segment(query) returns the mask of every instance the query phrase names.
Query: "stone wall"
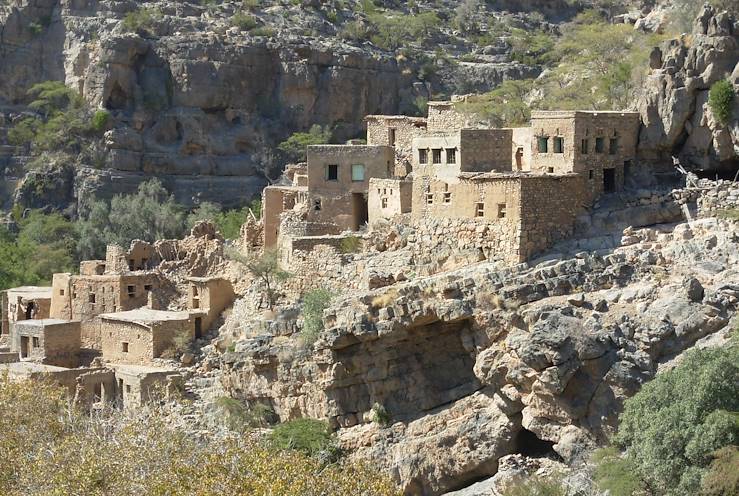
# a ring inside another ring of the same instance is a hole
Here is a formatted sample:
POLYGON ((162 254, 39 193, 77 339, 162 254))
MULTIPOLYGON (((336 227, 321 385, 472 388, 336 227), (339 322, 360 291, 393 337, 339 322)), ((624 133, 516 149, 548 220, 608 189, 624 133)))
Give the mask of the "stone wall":
POLYGON ((443 101, 433 102, 428 102, 428 108, 427 127, 429 132, 443 132, 465 128, 474 127, 469 115, 459 112, 455 109, 454 102, 448 101, 443 101))
POLYGON ((370 181, 368 199, 369 223, 370 226, 376 223, 381 219, 388 220, 400 215, 410 213, 412 206, 412 181, 400 179, 380 179, 372 178, 370 181))
POLYGON ((142 323, 127 322, 111 319, 101 318, 100 328, 102 353, 105 360, 120 363, 145 363, 150 362, 154 355, 152 332, 151 327, 142 323), (124 351, 124 343, 127 343, 127 351, 124 351))
POLYGON ((493 171, 503 172, 511 170, 512 140, 512 129, 463 129, 459 131, 461 144, 460 151, 460 168, 462 172, 469 172, 478 171, 482 172, 493 171))
POLYGON ((701 196, 697 199, 698 215, 704 217, 712 216, 718 214, 726 210, 735 210, 739 209, 739 183, 726 180, 720 181, 701 181, 698 187, 702 186, 701 196))

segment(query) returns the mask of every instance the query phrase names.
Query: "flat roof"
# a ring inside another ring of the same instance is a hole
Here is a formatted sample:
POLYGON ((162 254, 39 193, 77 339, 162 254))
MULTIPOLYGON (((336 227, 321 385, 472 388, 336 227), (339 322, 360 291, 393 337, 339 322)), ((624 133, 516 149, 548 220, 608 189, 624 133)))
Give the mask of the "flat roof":
POLYGON ((101 314, 100 318, 119 321, 138 323, 150 323, 168 321, 175 321, 188 320, 191 313, 184 311, 175 311, 155 310, 147 308, 140 308, 132 310, 105 314, 101 314))
POLYGON ((19 362, 13 362, 0 364, 0 372, 6 371, 10 373, 23 374, 50 372, 58 372, 72 370, 67 368, 43 364, 30 361, 21 361, 19 362))
POLYGON ((19 294, 25 298, 51 298, 53 291, 53 287, 23 286, 20 287, 12 288, 5 290, 8 293, 14 293, 19 294))
POLYGON ((552 178, 573 177, 578 176, 578 174, 573 172, 561 173, 549 173, 522 171, 511 171, 499 172, 492 171, 488 172, 461 172, 458 177, 461 179, 472 180, 512 179, 552 178))
POLYGON ((169 367, 161 367, 141 365, 137 365, 113 363, 106 363, 107 367, 121 372, 135 375, 139 375, 155 373, 179 372, 177 369, 169 367))
POLYGON ((193 276, 191 277, 187 277, 187 280, 193 282, 207 282, 221 280, 227 280, 225 277, 221 276, 215 276, 197 277, 193 276))
POLYGON ((427 119, 424 117, 413 116, 397 115, 376 115, 369 115, 365 116, 364 120, 376 120, 380 119, 387 120, 406 120, 418 123, 426 123, 427 119))
POLYGON ((636 116, 640 115, 639 112, 631 111, 597 110, 599 111, 587 110, 537 110, 531 112, 531 119, 553 117, 557 116, 566 117, 573 117, 578 114, 589 115, 595 115, 602 114, 613 115, 636 116))
POLYGON ((80 321, 69 320, 65 319, 54 319, 50 318, 48 319, 31 319, 16 321, 16 324, 29 325, 36 327, 41 327, 48 326, 65 324, 74 323, 79 323, 80 321))

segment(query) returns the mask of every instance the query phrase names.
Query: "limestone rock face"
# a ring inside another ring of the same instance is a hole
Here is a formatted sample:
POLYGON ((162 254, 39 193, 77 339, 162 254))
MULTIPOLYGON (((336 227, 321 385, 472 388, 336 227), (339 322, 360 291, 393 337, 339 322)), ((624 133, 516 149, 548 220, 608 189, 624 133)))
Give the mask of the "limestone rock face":
POLYGON ((735 87, 735 93, 739 92, 739 33, 738 21, 725 12, 717 13, 711 6, 705 6, 696 20, 693 33, 667 42, 661 48, 650 55, 650 66, 653 70, 647 78, 644 93, 638 104, 643 122, 639 143, 639 152, 643 160, 670 163, 670 156, 676 156, 687 169, 702 170, 714 170, 729 169, 736 166, 739 153, 739 98, 734 99, 732 117, 728 124, 720 124, 712 113, 708 104, 708 93, 713 84, 723 79, 729 79, 735 87))
POLYGON ((287 314, 248 329, 223 357, 221 381, 228 394, 241 400, 268 404, 282 420, 306 416, 327 419, 352 457, 367 461, 393 476, 408 495, 435 495, 463 488, 496 473, 500 457, 510 453, 543 452, 573 465, 587 460, 592 448, 605 442, 613 431, 624 401, 657 373, 659 365, 707 336, 713 337, 727 331, 737 303, 738 224, 707 218, 663 229, 627 229, 628 244, 602 255, 587 254, 505 269, 483 263, 352 295, 333 303, 324 313, 325 330, 315 344, 306 344, 297 336, 290 338, 303 324, 287 314), (381 407, 388 414, 383 420, 375 411, 381 407))

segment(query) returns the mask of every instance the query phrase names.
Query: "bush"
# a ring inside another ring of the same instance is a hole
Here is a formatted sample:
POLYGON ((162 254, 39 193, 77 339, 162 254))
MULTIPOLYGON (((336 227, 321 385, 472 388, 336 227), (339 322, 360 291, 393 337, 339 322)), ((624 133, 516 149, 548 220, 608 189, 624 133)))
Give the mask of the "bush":
POLYGON ((354 235, 350 235, 345 237, 341 240, 339 248, 341 253, 347 254, 352 253, 356 253, 361 251, 362 245, 362 239, 354 235))
POLYGON ((319 125, 313 125, 307 133, 301 132, 297 132, 292 135, 286 140, 282 142, 278 145, 278 149, 282 151, 290 161, 301 162, 306 161, 307 146, 312 145, 324 144, 329 143, 331 136, 331 132, 326 126, 325 128, 319 125))
POLYGON ((735 446, 728 446, 712 454, 713 460, 710 465, 708 471, 703 478, 701 496, 736 496, 739 492, 739 447, 735 446))
POLYGON ((635 474, 653 490, 669 496, 698 493, 702 476, 706 473, 711 453, 725 446, 739 444, 739 423, 735 412, 739 411, 739 345, 734 344, 725 348, 690 351, 681 363, 672 370, 659 375, 625 403, 617 435, 614 439, 616 445, 626 450, 628 459, 633 465, 635 474))
POLYGON ((123 18, 122 25, 125 32, 136 32, 142 34, 149 34, 152 32, 156 22, 162 15, 158 9, 152 8, 140 8, 140 9, 130 12, 123 18))
POLYGON ((508 488, 503 492, 503 496, 567 496, 568 492, 562 484, 553 478, 545 478, 537 476, 533 476, 525 480, 508 488))
POLYGON ((379 14, 371 14, 369 18, 376 28, 375 32, 370 38, 372 42, 381 48, 388 50, 395 50, 414 42, 422 44, 436 32, 440 23, 438 16, 433 12, 426 12, 418 15, 390 16, 379 14))
POLYGON ((110 119, 110 113, 105 110, 97 110, 93 115, 91 125, 92 129, 98 132, 103 131, 106 127, 110 119))
POLYGON ((232 25, 244 31, 248 31, 253 29, 257 27, 258 25, 256 18, 252 15, 241 12, 237 12, 232 18, 231 21, 232 25))
POLYGON ((322 421, 306 418, 301 418, 283 423, 276 426, 270 435, 270 439, 272 443, 276 448, 284 450, 295 450, 310 456, 317 456, 320 452, 332 449, 333 440, 327 423, 322 421))
POLYGON ((378 403, 374 403, 371 409, 372 421, 383 427, 391 426, 392 420, 390 415, 382 404, 378 403))
POLYGON ((644 489, 644 485, 638 476, 634 466, 633 461, 626 457, 622 456, 618 450, 614 448, 605 448, 597 451, 592 458, 596 465, 594 477, 600 489, 608 491, 611 496, 630 496, 636 494, 641 490, 644 489))
POLYGON ((0 495, 21 496, 30 494, 127 496, 133 494, 186 496, 191 495, 214 496, 219 494, 261 496, 271 495, 296 496, 309 494, 397 496, 398 492, 389 480, 361 466, 346 463, 327 465, 298 451, 277 449, 254 442, 252 436, 235 436, 221 431, 205 436, 191 428, 191 420, 183 416, 180 409, 167 403, 151 405, 133 412, 104 409, 91 414, 74 409, 67 401, 65 389, 44 382, 11 380, 0 375, 0 458, 14 462, 0 464, 0 495))
POLYGON ((323 329, 323 312, 330 304, 333 297, 332 293, 326 289, 322 288, 309 291, 303 296, 303 316, 304 324, 301 336, 306 344, 311 344, 316 341, 323 329))
POLYGON ((722 80, 713 84, 710 89, 708 103, 713 114, 719 123, 725 126, 730 122, 732 115, 733 101, 735 97, 733 85, 728 80, 722 80))

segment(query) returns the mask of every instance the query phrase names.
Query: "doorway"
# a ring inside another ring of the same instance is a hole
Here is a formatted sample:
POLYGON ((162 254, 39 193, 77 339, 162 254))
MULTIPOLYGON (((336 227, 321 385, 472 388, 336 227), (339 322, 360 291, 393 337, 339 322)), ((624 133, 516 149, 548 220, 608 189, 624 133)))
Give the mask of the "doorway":
POLYGON ((33 318, 33 314, 34 312, 35 306, 34 302, 29 302, 26 307, 25 316, 26 320, 29 320, 33 318))
POLYGON ((198 339, 202 337, 202 318, 198 317, 196 317, 194 322, 195 326, 195 338, 198 339))
POLYGON ((613 168, 603 169, 603 188, 605 193, 611 193, 616 190, 616 186, 615 169, 613 168))
POLYGON ((368 206, 365 194, 361 193, 352 193, 352 210, 353 214, 352 221, 352 231, 358 231, 368 220, 368 206))
POLYGON ((28 336, 21 336, 20 338, 21 358, 27 358, 29 355, 29 345, 30 341, 28 336))

